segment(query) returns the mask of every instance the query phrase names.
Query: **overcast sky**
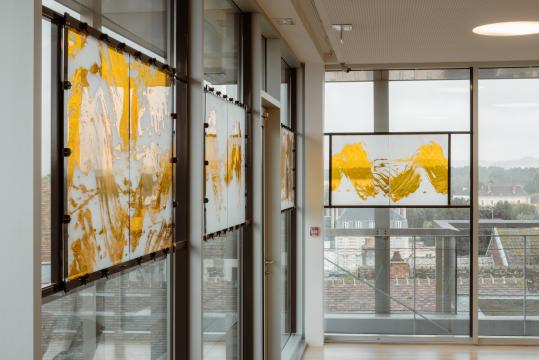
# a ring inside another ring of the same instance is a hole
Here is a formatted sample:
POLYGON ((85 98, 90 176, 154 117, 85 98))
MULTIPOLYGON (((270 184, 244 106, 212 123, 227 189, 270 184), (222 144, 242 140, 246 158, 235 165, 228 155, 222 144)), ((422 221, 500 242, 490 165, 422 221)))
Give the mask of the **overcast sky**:
MULTIPOLYGON (((480 161, 494 162, 499 161, 518 160, 525 157, 539 157, 538 145, 539 125, 539 79, 518 79, 516 80, 481 80, 479 84, 479 133, 480 161)), ((446 80, 444 81, 390 81, 389 94, 389 123, 390 131, 468 131, 470 122, 470 109, 469 80, 446 80)), ((373 82, 341 83, 326 83, 325 94, 325 132, 345 131, 368 132, 373 131, 373 82)), ((453 160, 460 162, 467 160, 469 155, 469 146, 466 136, 453 136, 452 141, 452 152, 453 160)))

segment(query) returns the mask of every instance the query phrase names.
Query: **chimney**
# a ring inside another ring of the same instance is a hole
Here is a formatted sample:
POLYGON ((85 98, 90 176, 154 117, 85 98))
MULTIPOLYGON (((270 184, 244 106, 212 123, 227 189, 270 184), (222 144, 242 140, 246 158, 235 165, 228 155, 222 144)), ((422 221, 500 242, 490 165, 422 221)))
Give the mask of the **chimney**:
POLYGON ((390 270, 390 277, 393 278, 408 278, 409 276, 409 272, 410 268, 408 262, 404 261, 399 251, 394 251, 393 255, 391 259, 390 270))

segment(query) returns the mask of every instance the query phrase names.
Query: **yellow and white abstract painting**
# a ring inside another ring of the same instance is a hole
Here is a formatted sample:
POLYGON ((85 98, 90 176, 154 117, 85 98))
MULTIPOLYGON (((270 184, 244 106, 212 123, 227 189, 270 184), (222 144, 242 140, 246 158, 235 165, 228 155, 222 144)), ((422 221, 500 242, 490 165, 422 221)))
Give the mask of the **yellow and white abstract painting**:
POLYGON ((206 119, 207 127, 205 131, 205 159, 207 163, 205 170, 205 189, 207 201, 205 208, 205 233, 210 234, 245 222, 245 116, 245 109, 209 93, 206 96, 206 119))
POLYGON ((154 67, 132 58, 130 66, 130 87, 131 91, 130 106, 130 159, 130 249, 131 259, 170 247, 172 243, 173 204, 172 183, 172 129, 172 96, 171 79, 168 75, 154 67))
POLYGON ((65 109, 66 113, 65 142, 72 154, 66 158, 66 188, 67 204, 66 213, 72 218, 67 227, 67 277, 72 280, 89 273, 95 272, 130 259, 171 245, 172 193, 171 175, 172 131, 170 121, 170 84, 165 75, 148 66, 134 61, 128 54, 121 52, 94 38, 70 29, 66 31, 68 48, 67 77, 72 87, 66 92, 65 109))
POLYGON ((281 127, 280 171, 281 185, 281 209, 283 210, 294 206, 295 202, 294 193, 294 145, 294 133, 283 127, 281 127))
POLYGON ((205 130, 205 158, 207 162, 205 170, 205 189, 207 201, 205 208, 205 225, 207 234, 216 232, 227 228, 228 219, 227 218, 227 187, 226 183, 227 169, 227 158, 228 154, 227 141, 228 126, 227 117, 227 103, 221 99, 210 94, 206 94, 206 119, 207 127, 205 130))
POLYGON ((449 169, 448 152, 448 135, 440 134, 419 135, 412 134, 408 135, 341 135, 332 137, 331 178, 332 205, 338 206, 373 205, 398 205, 402 206, 411 205, 420 205, 431 206, 448 204, 449 169))
POLYGON ((245 182, 245 109, 241 107, 228 103, 227 120, 228 125, 227 142, 227 169, 225 182, 227 186, 227 207, 228 209, 227 222, 228 228, 245 222, 246 191, 245 182))

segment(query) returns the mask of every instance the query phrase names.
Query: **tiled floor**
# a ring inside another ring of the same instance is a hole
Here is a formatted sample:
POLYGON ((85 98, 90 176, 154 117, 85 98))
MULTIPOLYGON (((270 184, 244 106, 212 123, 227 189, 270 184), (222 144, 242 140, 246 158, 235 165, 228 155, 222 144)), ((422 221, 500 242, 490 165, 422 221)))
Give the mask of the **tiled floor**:
POLYGON ((535 347, 519 346, 515 347, 499 346, 472 346, 450 345, 389 345, 385 344, 377 345, 345 344, 326 344, 324 348, 308 348, 303 357, 303 360, 533 360, 539 360, 539 347, 535 347))

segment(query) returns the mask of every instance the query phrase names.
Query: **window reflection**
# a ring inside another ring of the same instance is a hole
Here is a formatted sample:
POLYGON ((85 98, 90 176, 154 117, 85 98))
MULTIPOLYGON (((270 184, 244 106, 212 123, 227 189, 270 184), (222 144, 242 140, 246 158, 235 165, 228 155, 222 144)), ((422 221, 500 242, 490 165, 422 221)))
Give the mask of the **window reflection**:
POLYGON ((213 87, 224 94, 235 99, 239 99, 241 95, 239 86, 240 82, 240 50, 240 34, 241 22, 240 11, 232 1, 228 0, 219 0, 215 1, 205 1, 204 6, 204 77, 205 83, 213 87))
POLYGON ((479 246, 479 296, 478 300, 479 336, 539 336, 538 308, 539 268, 537 259, 539 252, 539 217, 536 210, 539 203, 539 166, 537 146, 537 120, 539 116, 539 68, 494 68, 479 70, 479 218, 480 233, 479 246))
POLYGON ((76 290, 65 295, 59 294, 51 296, 42 307, 41 334, 41 349, 42 359, 81 359, 154 360, 167 358, 168 350, 169 327, 168 323, 169 315, 169 283, 167 271, 167 260, 153 261, 114 277, 100 280, 87 287, 76 290))
POLYGON ((52 130, 51 125, 52 103, 51 92, 52 88, 51 75, 51 64, 53 44, 53 28, 57 26, 50 23, 50 21, 43 19, 41 23, 42 25, 42 57, 41 110, 41 285, 45 286, 51 283, 51 145, 51 140, 52 130))
MULTIPOLYGON (((326 100, 325 132, 442 132, 461 131, 466 133, 451 135, 451 191, 450 204, 463 207, 455 208, 420 206, 419 200, 410 208, 329 208, 325 210, 324 224, 325 316, 327 333, 379 334, 396 335, 469 335, 470 310, 470 210, 464 207, 469 203, 470 179, 470 136, 468 132, 470 121, 470 90, 469 69, 429 70, 398 70, 335 72, 326 73, 326 100)), ((324 156, 324 190, 329 193, 329 154, 324 156)), ((325 151, 329 151, 329 138, 324 141, 325 151)), ((325 193, 326 204, 329 196, 325 193)))
POLYGON ((240 359, 240 270, 240 249, 243 230, 239 229, 229 232, 223 236, 214 237, 204 241, 202 250, 203 254, 203 359, 220 359, 233 360, 240 359))

